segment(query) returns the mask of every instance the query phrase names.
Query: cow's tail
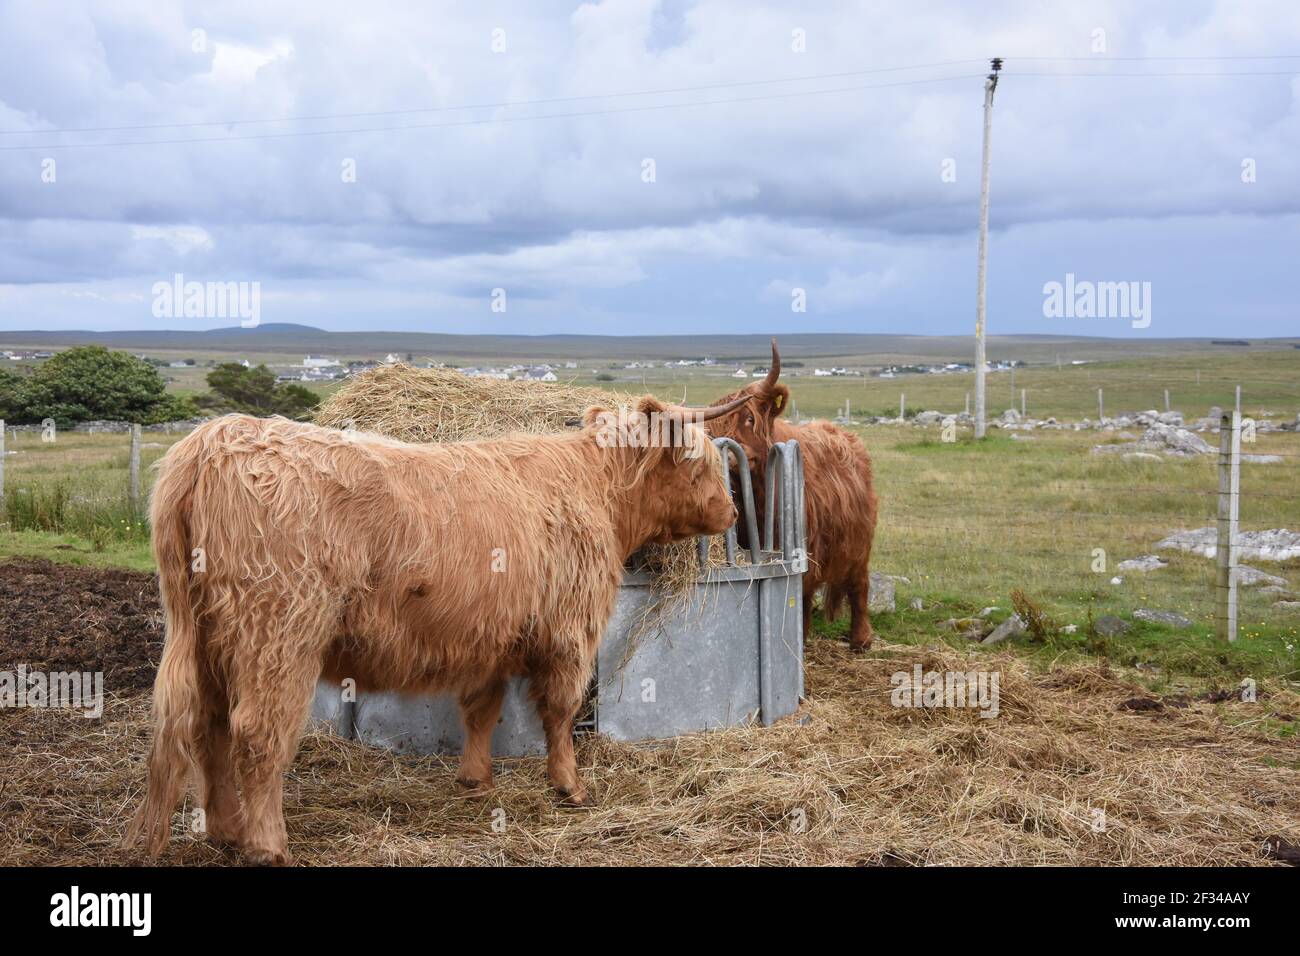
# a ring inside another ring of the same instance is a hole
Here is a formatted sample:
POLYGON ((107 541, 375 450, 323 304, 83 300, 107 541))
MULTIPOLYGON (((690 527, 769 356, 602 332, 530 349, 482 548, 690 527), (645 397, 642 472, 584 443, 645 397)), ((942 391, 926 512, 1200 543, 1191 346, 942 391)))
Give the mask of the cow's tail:
POLYGON ((148 781, 144 801, 127 828, 124 845, 133 846, 143 837, 150 855, 157 856, 169 841, 171 817, 195 768, 195 746, 203 710, 200 639, 191 589, 189 515, 204 442, 197 432, 178 443, 165 458, 151 497, 152 542, 165 614, 166 635, 165 644, 154 686, 153 708, 154 734, 148 761, 148 781))

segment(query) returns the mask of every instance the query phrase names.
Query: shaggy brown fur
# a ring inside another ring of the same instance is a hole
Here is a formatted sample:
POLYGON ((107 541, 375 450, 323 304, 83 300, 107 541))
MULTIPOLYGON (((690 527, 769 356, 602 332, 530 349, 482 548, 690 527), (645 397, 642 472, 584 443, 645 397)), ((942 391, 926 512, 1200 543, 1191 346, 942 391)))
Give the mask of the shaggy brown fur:
POLYGON ((458 782, 478 792, 491 787, 490 739, 508 677, 526 674, 547 736, 551 783, 572 804, 586 801, 573 752, 572 723, 588 685, 597 647, 613 607, 625 560, 645 543, 723 531, 735 521, 716 450, 696 425, 674 428, 675 447, 645 444, 647 416, 681 413, 647 396, 611 431, 609 414, 591 408, 581 432, 451 444, 417 445, 287 421, 232 415, 202 425, 166 453, 151 501, 153 544, 166 616, 167 638, 154 690, 155 729, 146 798, 127 832, 128 843, 144 836, 153 854, 164 846, 190 771, 197 775, 209 838, 241 846, 253 862, 287 863, 281 779, 296 750, 317 679, 354 678, 359 688, 457 693, 467 733, 458 782))
POLYGON ((824 612, 827 621, 835 620, 847 596, 851 611, 850 646, 856 649, 869 649, 874 636, 869 617, 869 564, 878 511, 870 456, 858 437, 824 421, 797 426, 779 417, 788 405, 789 389, 777 383, 781 360, 773 339, 773 361, 767 377, 713 403, 720 407, 747 398, 746 405, 709 423, 710 434, 734 438, 746 452, 750 463, 756 504, 761 513, 764 506, 764 475, 771 444, 797 439, 804 459, 808 570, 804 577, 804 634, 809 632, 813 595, 825 585, 824 612))

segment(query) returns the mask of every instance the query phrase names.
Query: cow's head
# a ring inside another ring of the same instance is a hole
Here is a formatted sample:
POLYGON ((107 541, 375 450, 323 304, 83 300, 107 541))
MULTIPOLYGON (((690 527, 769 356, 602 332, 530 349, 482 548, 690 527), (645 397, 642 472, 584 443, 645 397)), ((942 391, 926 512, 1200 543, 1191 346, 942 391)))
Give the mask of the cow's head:
POLYGON ((587 430, 593 433, 597 445, 609 452, 608 460, 619 463, 614 475, 623 505, 626 543, 633 550, 647 543, 662 543, 697 535, 722 533, 736 521, 737 513, 722 476, 720 456, 702 424, 738 409, 745 399, 721 406, 696 409, 664 403, 651 395, 638 399, 634 406, 617 409, 590 408, 583 419, 587 430))
POLYGON ((762 469, 765 465, 770 448, 775 440, 773 436, 775 420, 784 412, 789 400, 789 389, 777 382, 780 372, 780 358, 775 339, 771 339, 772 363, 765 378, 717 401, 711 408, 729 407, 733 410, 709 421, 708 430, 713 437, 727 437, 736 441, 745 452, 752 466, 762 469), (736 401, 742 402, 737 408, 736 401))

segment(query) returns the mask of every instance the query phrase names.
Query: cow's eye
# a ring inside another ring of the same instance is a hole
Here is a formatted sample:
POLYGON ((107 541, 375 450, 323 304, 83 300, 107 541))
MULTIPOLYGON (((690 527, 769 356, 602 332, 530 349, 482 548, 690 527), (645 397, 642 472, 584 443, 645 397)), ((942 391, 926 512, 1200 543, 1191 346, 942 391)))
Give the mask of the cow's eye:
POLYGON ((746 417, 746 425, 752 427, 754 424, 754 419, 752 415, 746 417))

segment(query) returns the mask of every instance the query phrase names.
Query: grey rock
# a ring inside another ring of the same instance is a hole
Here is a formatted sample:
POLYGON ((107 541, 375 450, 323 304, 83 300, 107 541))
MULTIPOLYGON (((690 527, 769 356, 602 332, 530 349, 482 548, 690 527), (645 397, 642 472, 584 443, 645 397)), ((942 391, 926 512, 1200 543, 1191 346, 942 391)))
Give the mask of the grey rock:
MULTIPOLYGON (((1300 556, 1300 532, 1293 532, 1284 528, 1252 532, 1238 532, 1236 553, 1240 559, 1254 559, 1282 561, 1300 556)), ((1217 550, 1217 529, 1212 527, 1174 532, 1154 545, 1157 550, 1175 549, 1198 554, 1211 558, 1215 557, 1217 550)))
POLYGON ((1168 563, 1156 555, 1146 555, 1140 557, 1123 561, 1117 565, 1117 570, 1126 571, 1149 572, 1167 567, 1168 563))
POLYGON ((941 422, 944 417, 939 411, 927 410, 919 413, 914 417, 914 422, 919 425, 932 425, 941 422))
POLYGON ((1118 636, 1130 631, 1131 625, 1114 615, 1103 615, 1095 620, 1094 627, 1097 633, 1107 637, 1118 636))
POLYGON ((1156 423, 1147 428, 1141 439, 1142 444, 1157 447, 1163 447, 1167 453, 1182 456, 1212 454, 1215 450, 1204 440, 1192 432, 1180 427, 1156 423))
POLYGON ((993 630, 988 636, 984 637, 981 643, 987 645, 998 643, 1008 638, 1017 636, 1024 633, 1026 629, 1024 623, 1018 615, 1012 614, 1009 618, 993 630))
POLYGON ((1283 459, 1277 455, 1269 455, 1241 454, 1240 459, 1244 463, 1263 464, 1281 464, 1283 459))
POLYGON ((922 599, 919 597, 915 597, 909 603, 909 609, 916 611, 922 611, 924 607, 922 599))
POLYGON ((896 610, 894 578, 877 572, 870 572, 869 611, 873 613, 892 613, 896 610))
POLYGON ((1249 566, 1238 565, 1235 571, 1237 585, 1245 587, 1265 585, 1276 587, 1285 587, 1288 583, 1285 578, 1265 572, 1249 566))
POLYGON ((1164 460, 1158 455, 1147 452, 1128 452, 1121 456, 1124 460, 1153 462, 1160 463, 1164 460))
POLYGON ((1193 626, 1193 621, 1178 613, 1170 611, 1146 609, 1141 608, 1134 611, 1133 617, 1147 622, 1165 624, 1179 629, 1183 629, 1193 626))
POLYGON ((1300 601, 1288 600, 1276 601, 1272 606, 1274 609, 1287 610, 1300 610, 1300 601))

